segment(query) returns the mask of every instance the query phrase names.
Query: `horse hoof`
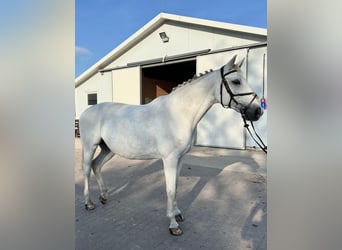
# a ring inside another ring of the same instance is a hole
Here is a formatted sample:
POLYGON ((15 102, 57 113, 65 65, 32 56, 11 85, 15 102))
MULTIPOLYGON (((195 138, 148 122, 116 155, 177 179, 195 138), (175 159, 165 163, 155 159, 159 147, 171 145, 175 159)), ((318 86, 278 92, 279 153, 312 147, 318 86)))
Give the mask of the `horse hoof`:
POLYGON ((91 202, 87 202, 89 203, 85 204, 85 209, 87 210, 91 210, 95 209, 95 207, 93 203, 91 202))
POLYGON ((182 214, 177 214, 179 215, 175 215, 175 218, 177 222, 183 222, 184 220, 184 216, 183 218, 182 214))
POLYGON ((107 202, 107 198, 106 198, 101 195, 100 197, 99 195, 99 199, 102 204, 106 204, 107 202))
POLYGON ((169 228, 169 231, 171 235, 176 236, 180 236, 184 233, 183 232, 180 227, 176 227, 178 228, 169 228))

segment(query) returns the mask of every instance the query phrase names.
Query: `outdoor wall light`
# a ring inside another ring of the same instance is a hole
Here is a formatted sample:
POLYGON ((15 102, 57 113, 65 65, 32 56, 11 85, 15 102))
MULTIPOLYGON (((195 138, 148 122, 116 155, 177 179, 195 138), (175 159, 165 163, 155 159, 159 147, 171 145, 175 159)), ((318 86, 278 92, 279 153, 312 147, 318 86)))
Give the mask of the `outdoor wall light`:
POLYGON ((165 32, 161 32, 160 34, 159 32, 160 37, 164 43, 168 42, 169 41, 169 37, 167 36, 165 32))

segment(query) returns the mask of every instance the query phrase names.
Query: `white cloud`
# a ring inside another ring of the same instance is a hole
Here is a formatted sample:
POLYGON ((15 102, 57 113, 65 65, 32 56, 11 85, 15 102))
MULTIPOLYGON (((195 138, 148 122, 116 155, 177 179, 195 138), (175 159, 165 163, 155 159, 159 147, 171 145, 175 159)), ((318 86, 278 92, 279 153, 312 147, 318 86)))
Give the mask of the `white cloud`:
POLYGON ((81 55, 88 56, 92 55, 92 52, 88 49, 83 47, 77 46, 75 48, 75 52, 77 55, 81 55))

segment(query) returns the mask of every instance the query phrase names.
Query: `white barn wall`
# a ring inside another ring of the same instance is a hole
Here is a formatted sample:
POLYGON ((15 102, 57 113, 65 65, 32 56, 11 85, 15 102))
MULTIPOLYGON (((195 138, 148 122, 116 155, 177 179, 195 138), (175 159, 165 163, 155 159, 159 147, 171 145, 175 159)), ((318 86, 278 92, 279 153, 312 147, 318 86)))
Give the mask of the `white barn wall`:
MULTIPOLYGON (((187 53, 207 49, 215 50, 265 41, 265 37, 230 31, 190 24, 167 21, 162 25, 151 33, 146 36, 134 46, 126 49, 121 55, 103 69, 126 66, 128 63, 187 53), (168 43, 163 43, 159 36, 159 32, 166 32, 170 39, 168 43)), ((112 74, 108 72, 103 74, 97 73, 76 88, 75 92, 76 118, 88 107, 87 102, 87 94, 93 92, 98 92, 98 102, 111 101, 124 101, 131 103, 140 104, 140 94, 136 93, 140 88, 140 79, 135 78, 136 82, 132 82, 132 77, 122 81, 134 86, 133 94, 128 92, 133 90, 127 87, 124 91, 125 85, 115 86, 115 82, 112 78, 112 74), (125 95, 134 95, 134 97, 128 97, 125 95), (115 89, 120 91, 115 94, 115 89)), ((113 75, 117 74, 114 70, 113 75)))
MULTIPOLYGON (((264 94, 267 101, 267 46, 264 47, 254 48, 249 50, 248 57, 248 82, 252 87, 261 99, 262 96, 263 76, 263 55, 265 54, 265 87, 264 94)), ((254 123, 255 128, 257 132, 267 146, 267 108, 262 116, 258 121, 254 123)), ((251 135, 247 134, 246 141, 246 146, 249 147, 254 147, 254 146, 258 148, 258 146, 250 136, 251 135)))
MULTIPOLYGON (((243 124, 240 114, 230 109, 223 109, 221 104, 215 104, 201 120, 197 127, 197 135, 196 144, 199 145, 242 149, 246 147, 259 147, 245 130, 243 124)), ((242 71, 243 70, 250 86, 258 95, 260 99, 262 97, 263 75, 263 54, 267 54, 267 46, 254 48, 248 50, 244 49, 209 55, 199 56, 197 60, 197 73, 210 69, 216 69, 220 67, 230 59, 233 55, 238 54, 237 61, 243 58, 247 59, 243 65, 242 71)), ((263 115, 258 121, 254 123, 256 130, 266 145, 267 143, 267 110, 265 110, 263 115)), ((265 97, 267 100, 267 56, 265 57, 265 97)))
MULTIPOLYGON (((215 104, 202 119, 197 126, 197 132, 196 145, 243 149, 245 147, 243 122, 240 114, 233 110, 223 108, 221 104, 215 104)), ((246 57, 247 49, 241 49, 243 50, 238 50, 208 55, 200 56, 197 59, 197 72, 199 73, 211 69, 216 70, 226 63, 236 54, 238 55, 237 59, 238 61, 246 57)), ((242 67, 242 71, 246 73, 246 64, 244 63, 242 67)))
POLYGON ((105 74, 97 73, 86 82, 75 89, 75 95, 76 115, 75 113, 76 118, 79 118, 80 114, 87 108, 89 107, 88 102, 88 93, 97 93, 97 103, 104 102, 112 102, 112 87, 111 74, 105 74))
POLYGON ((185 24, 181 25, 173 22, 168 22, 158 28, 107 66, 105 68, 112 68, 122 66, 126 66, 128 63, 140 61, 181 54, 207 49, 215 50, 265 41, 265 38, 236 32, 224 31, 217 29, 185 24), (165 32, 169 37, 169 42, 165 43, 162 42, 159 35, 160 32, 165 32))

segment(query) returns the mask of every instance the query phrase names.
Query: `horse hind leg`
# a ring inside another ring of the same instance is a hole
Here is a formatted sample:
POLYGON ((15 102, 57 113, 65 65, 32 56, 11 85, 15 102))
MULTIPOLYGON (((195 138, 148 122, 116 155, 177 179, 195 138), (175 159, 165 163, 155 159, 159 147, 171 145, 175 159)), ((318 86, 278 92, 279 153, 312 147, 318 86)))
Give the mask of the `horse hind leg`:
POLYGON ((108 190, 102 177, 101 170, 102 166, 114 156, 114 154, 102 140, 99 145, 101 149, 101 151, 97 157, 92 161, 92 168, 97 182, 100 189, 100 194, 99 199, 102 204, 106 204, 108 198, 107 194, 108 190))
POLYGON ((94 155, 97 145, 93 145, 89 146, 89 147, 83 144, 83 163, 82 163, 84 179, 84 190, 85 206, 86 210, 92 210, 95 208, 94 204, 91 200, 90 198, 89 185, 91 169, 92 159, 94 155))

